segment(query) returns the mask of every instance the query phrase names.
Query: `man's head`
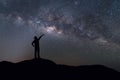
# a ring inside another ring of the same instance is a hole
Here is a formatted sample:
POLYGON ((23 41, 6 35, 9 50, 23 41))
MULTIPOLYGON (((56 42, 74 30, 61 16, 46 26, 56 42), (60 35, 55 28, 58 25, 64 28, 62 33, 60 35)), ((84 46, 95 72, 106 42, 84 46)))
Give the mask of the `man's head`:
POLYGON ((34 39, 37 39, 37 36, 34 36, 34 39))

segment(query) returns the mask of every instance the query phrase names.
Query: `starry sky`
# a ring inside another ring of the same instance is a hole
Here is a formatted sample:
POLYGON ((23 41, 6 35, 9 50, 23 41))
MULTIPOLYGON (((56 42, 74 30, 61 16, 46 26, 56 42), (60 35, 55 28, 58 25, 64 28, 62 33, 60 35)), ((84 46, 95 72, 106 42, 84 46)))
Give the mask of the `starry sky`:
POLYGON ((6 60, 7 61, 17 62, 28 59, 32 59, 34 54, 34 49, 31 44, 31 41, 32 43, 34 35, 39 36, 44 33, 45 34, 44 38, 42 38, 40 42, 41 50, 41 57, 44 58, 52 60, 57 63, 60 64, 75 65, 73 66, 84 65, 101 64, 115 69, 120 71, 120 21, 120 0, 0 0, 0 61, 6 60))

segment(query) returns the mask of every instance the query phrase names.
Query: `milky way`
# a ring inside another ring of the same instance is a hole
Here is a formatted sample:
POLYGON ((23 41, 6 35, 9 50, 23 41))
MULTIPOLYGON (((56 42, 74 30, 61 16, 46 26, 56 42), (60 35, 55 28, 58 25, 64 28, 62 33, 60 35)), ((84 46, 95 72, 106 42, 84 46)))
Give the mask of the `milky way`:
POLYGON ((39 36, 43 33, 47 35, 43 39, 41 44, 42 48, 42 54, 41 54, 44 58, 48 58, 53 60, 58 63, 75 65, 86 64, 103 64, 118 69, 119 65, 118 64, 120 60, 119 55, 120 57, 120 35, 119 37, 120 31, 119 24, 120 18, 120 0, 67 0, 0 0, 0 35, 1 47, 0 45, 1 60, 7 60, 12 61, 14 62, 32 58, 33 52, 31 45, 32 40, 35 35, 39 36), (47 45, 52 45, 50 46, 47 45))

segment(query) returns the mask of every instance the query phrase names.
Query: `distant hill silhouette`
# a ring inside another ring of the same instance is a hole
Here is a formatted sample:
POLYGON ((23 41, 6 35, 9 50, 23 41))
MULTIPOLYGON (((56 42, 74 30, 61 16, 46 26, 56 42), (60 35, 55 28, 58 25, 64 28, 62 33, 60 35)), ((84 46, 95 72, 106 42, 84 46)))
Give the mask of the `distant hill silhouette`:
POLYGON ((102 65, 93 65, 79 66, 77 67, 73 66, 61 65, 57 64, 52 61, 44 59, 31 59, 33 60, 28 60, 17 63, 5 62, 6 61, 0 62, 0 77, 1 75, 0 79, 3 78, 4 78, 5 79, 4 80, 6 79, 5 78, 14 79, 19 80, 17 79, 24 80, 30 80, 28 79, 37 80, 47 80, 45 79, 54 80, 52 79, 57 80, 62 80, 66 79, 66 80, 70 79, 75 80, 84 80, 88 79, 92 80, 90 79, 99 80, 110 80, 108 79, 120 80, 120 73, 110 68, 108 68, 102 65))

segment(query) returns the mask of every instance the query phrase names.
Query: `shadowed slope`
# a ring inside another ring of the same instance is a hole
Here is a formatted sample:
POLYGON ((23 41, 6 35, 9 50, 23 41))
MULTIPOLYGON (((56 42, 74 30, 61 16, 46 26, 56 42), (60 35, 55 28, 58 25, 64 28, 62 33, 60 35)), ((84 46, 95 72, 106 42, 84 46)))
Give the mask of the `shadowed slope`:
POLYGON ((56 64, 53 62, 49 60, 43 59, 34 59, 32 60, 28 60, 17 63, 3 62, 0 63, 0 69, 1 75, 6 76, 13 76, 13 75, 18 77, 22 79, 26 78, 29 79, 35 79, 33 80, 40 79, 49 79, 47 78, 52 79, 58 80, 65 79, 72 79, 74 80, 79 79, 77 80, 84 79, 88 79, 86 78, 93 79, 97 79, 95 80, 102 79, 115 79, 115 80, 119 78, 120 74, 120 73, 110 68, 108 68, 104 66, 100 65, 80 66, 76 67, 72 66, 60 65, 56 64))

